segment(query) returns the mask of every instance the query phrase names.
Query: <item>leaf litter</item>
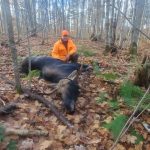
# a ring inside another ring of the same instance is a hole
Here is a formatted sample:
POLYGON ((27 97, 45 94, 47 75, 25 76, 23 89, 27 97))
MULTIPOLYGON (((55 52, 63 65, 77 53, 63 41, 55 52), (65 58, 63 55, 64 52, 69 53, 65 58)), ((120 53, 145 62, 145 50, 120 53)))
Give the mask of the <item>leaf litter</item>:
MULTIPOLYGON (((113 137, 110 131, 102 126, 103 122, 110 123, 116 116, 117 113, 127 115, 131 114, 131 109, 123 104, 120 97, 116 110, 111 110, 110 100, 118 97, 118 83, 121 84, 126 77, 132 77, 135 69, 135 64, 130 62, 131 58, 128 54, 128 50, 119 51, 115 57, 110 55, 106 56, 102 55, 104 48, 103 44, 93 42, 86 40, 78 41, 78 46, 85 46, 90 50, 94 52, 94 56, 88 56, 87 58, 88 52, 85 57, 83 53, 79 59, 79 62, 92 65, 95 61, 97 65, 97 70, 91 74, 85 75, 84 74, 79 77, 79 84, 81 88, 81 93, 77 102, 76 111, 74 115, 64 114, 74 125, 75 127, 74 131, 69 129, 60 123, 58 119, 46 108, 43 105, 36 101, 31 100, 28 96, 16 94, 13 87, 7 84, 3 81, 0 81, 0 97, 7 103, 20 99, 19 104, 18 102, 19 109, 15 111, 9 116, 1 116, 0 118, 1 122, 7 122, 10 126, 18 128, 35 129, 48 130, 49 134, 48 137, 26 137, 22 138, 18 136, 14 138, 17 142, 18 149, 33 149, 37 150, 54 149, 59 150, 63 149, 74 150, 92 150, 97 149, 106 150, 110 148, 113 143, 113 137), (103 76, 97 76, 100 74, 105 74, 108 73, 114 73, 120 75, 113 79, 115 84, 108 83, 103 76), (96 101, 102 93, 107 93, 107 95, 103 101, 98 103, 96 101)), ((139 144, 135 144, 137 139, 135 135, 128 133, 123 137, 117 145, 115 149, 121 150, 130 149, 128 150, 137 149, 143 147, 147 150, 149 149, 150 136, 141 124, 144 120, 149 123, 149 119, 148 114, 143 114, 140 118, 141 121, 133 124, 133 128, 144 137, 145 144, 142 140, 139 144)), ((31 86, 33 91, 35 91, 43 96, 47 98, 52 98, 55 105, 62 113, 66 113, 62 110, 60 96, 57 94, 47 95, 52 90, 45 81, 40 80, 36 77, 33 77, 31 86)), ((2 63, 0 63, 0 72, 5 74, 11 81, 14 77, 10 53, 8 48, 1 47, 1 52, 2 63)), ((50 40, 53 41, 42 45, 40 43, 40 37, 31 38, 32 53, 38 55, 48 55, 50 49, 55 41, 55 39, 50 40)), ((25 48, 27 41, 25 41, 21 46, 17 45, 18 53, 20 58, 27 56, 28 51, 25 48)), ((28 86, 28 81, 23 79, 22 84, 28 86)), ((141 55, 136 58, 140 61, 142 59, 141 55)), ((0 147, 4 147, 5 143, 0 143, 0 147)))

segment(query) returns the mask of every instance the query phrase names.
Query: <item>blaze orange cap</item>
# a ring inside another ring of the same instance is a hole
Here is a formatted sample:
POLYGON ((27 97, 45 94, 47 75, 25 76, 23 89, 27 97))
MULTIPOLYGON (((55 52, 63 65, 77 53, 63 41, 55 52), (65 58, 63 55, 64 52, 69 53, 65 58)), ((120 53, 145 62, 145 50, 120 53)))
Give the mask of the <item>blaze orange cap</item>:
POLYGON ((63 36, 67 35, 68 37, 69 33, 67 30, 63 30, 61 35, 63 36))

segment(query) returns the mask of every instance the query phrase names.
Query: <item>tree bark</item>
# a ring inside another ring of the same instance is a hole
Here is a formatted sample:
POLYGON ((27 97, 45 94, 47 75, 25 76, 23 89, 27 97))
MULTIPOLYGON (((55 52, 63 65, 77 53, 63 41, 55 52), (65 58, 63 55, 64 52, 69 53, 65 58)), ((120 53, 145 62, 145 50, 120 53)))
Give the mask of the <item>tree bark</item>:
POLYGON ((16 0, 14 0, 14 6, 15 10, 16 22, 18 35, 18 42, 20 39, 20 19, 19 21, 20 15, 18 1, 16 0))
POLYGON ((145 0, 136 0, 135 3, 134 13, 133 22, 134 25, 132 29, 131 41, 130 48, 130 54, 135 54, 136 56, 137 52, 138 43, 139 35, 139 31, 135 28, 139 28, 140 30, 141 26, 141 25, 143 13, 145 2, 145 0))
POLYGON ((30 0, 24 0, 26 10, 25 13, 27 13, 27 16, 30 27, 31 31, 31 35, 34 36, 36 36, 36 29, 34 25, 34 22, 32 13, 32 9, 30 0))
MULTIPOLYGON (((122 48, 123 47, 123 43, 125 39, 126 31, 128 31, 124 28, 126 28, 125 23, 125 19, 123 16, 122 25, 120 31, 120 36, 119 47, 122 48)), ((123 12, 126 16, 128 5, 128 0, 127 0, 125 1, 124 2, 124 8, 123 12)))
POLYGON ((110 41, 109 37, 110 29, 109 14, 110 4, 110 0, 106 0, 106 22, 105 27, 106 25, 105 31, 106 35, 106 39, 104 40, 106 40, 105 44, 106 42, 105 51, 104 53, 108 53, 110 50, 110 41))
POLYGON ((21 88, 20 77, 18 67, 17 54, 17 50, 15 46, 14 38, 14 34, 12 20, 10 8, 9 0, 2 0, 2 4, 6 11, 5 12, 6 16, 7 30, 9 40, 9 44, 11 51, 12 58, 13 62, 13 67, 15 76, 15 80, 16 86, 15 85, 17 92, 21 93, 19 92, 21 92, 21 88))
POLYGON ((145 56, 142 62, 142 64, 139 69, 138 67, 135 73, 135 77, 134 84, 139 86, 143 86, 147 88, 148 88, 148 87, 150 83, 150 57, 146 56, 145 56))

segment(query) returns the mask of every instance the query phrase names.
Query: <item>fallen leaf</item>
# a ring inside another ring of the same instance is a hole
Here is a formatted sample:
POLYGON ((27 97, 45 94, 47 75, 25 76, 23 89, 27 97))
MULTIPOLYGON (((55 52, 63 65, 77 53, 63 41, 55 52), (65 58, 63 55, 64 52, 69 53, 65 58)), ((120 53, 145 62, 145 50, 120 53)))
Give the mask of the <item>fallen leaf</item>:
POLYGON ((33 148, 34 144, 33 139, 31 139, 27 138, 26 140, 22 141, 20 147, 19 145, 19 149, 24 150, 34 149, 33 148))
POLYGON ((136 136, 128 135, 127 136, 127 142, 132 144, 136 144, 135 143, 137 139, 137 137, 136 136))
POLYGON ((104 121, 104 122, 109 123, 112 121, 112 116, 107 117, 104 121))
POLYGON ((48 148, 50 148, 50 147, 53 142, 54 141, 48 140, 46 140, 40 144, 40 150, 44 150, 48 148))
POLYGON ((117 144, 115 150, 126 150, 126 149, 123 145, 119 144, 117 144))
POLYGON ((86 144, 97 144, 101 142, 101 139, 93 139, 87 142, 89 143, 86 144))
POLYGON ((77 146, 79 145, 75 145, 74 149, 75 147, 75 150, 87 150, 85 149, 87 148, 82 145, 77 146))

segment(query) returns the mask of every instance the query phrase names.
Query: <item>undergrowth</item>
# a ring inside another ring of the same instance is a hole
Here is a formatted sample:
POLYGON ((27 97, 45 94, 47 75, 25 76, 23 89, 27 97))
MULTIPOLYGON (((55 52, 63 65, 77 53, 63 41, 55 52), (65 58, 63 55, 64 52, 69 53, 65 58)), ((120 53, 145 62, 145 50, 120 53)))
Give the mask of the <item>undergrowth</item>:
MULTIPOLYGON (((121 85, 120 90, 120 95, 123 99, 126 105, 130 107, 135 107, 144 94, 144 91, 139 87, 134 85, 130 82, 125 82, 121 85)), ((148 103, 149 105, 150 99, 150 94, 148 94, 145 99, 140 108, 141 108, 145 107, 148 103)))
POLYGON ((112 80, 112 81, 118 78, 118 74, 115 73, 115 72, 112 72, 108 73, 104 73, 100 74, 100 77, 104 78, 106 80, 112 80))
POLYGON ((98 77, 102 78, 106 80, 112 80, 110 81, 116 80, 119 76, 116 72, 112 72, 104 73, 101 71, 101 68, 98 63, 99 62, 93 61, 92 66, 93 64, 93 71, 94 75, 96 75, 98 77))
POLYGON ((78 51, 79 54, 83 56, 88 57, 95 56, 96 55, 94 51, 93 53, 93 49, 89 49, 88 47, 81 45, 83 46, 79 46, 78 51))
POLYGON ((114 139, 118 138, 117 137, 121 131, 123 127, 127 120, 127 116, 123 115, 119 115, 112 121, 110 122, 112 123, 107 123, 103 124, 103 127, 107 128, 112 134, 114 139))
POLYGON ((38 70, 33 70, 29 72, 29 74, 23 79, 29 80, 31 78, 32 79, 34 77, 39 77, 40 75, 40 71, 38 70))
MULTIPOLYGON (((128 118, 127 116, 123 115, 118 115, 116 118, 109 123, 104 123, 103 126, 104 127, 108 129, 112 134, 114 139, 116 139, 120 133, 126 122, 128 118)), ((136 131, 132 128, 130 128, 129 133, 134 136, 136 137, 136 138, 135 144, 139 144, 141 141, 145 141, 144 140, 143 136, 136 131)))

